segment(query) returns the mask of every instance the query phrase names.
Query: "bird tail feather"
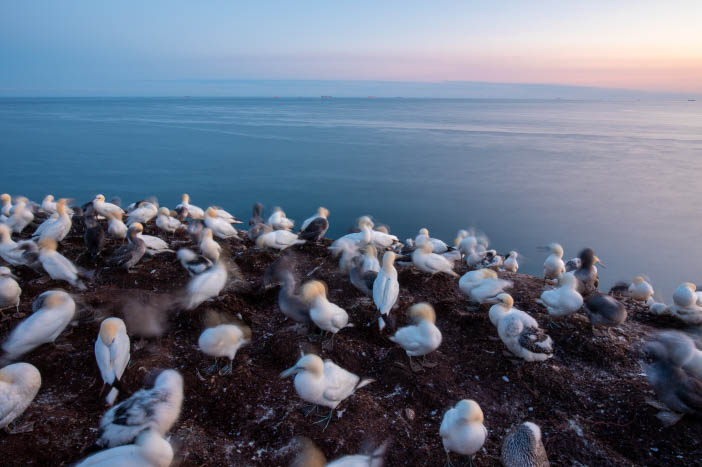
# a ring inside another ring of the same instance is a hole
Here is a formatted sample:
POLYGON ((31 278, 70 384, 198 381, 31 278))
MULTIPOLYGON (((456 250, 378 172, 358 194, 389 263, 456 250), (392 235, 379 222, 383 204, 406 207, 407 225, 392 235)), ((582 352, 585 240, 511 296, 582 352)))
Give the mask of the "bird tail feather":
POLYGON ((360 380, 355 389, 356 390, 360 389, 361 388, 374 382, 375 382, 375 379, 371 378, 364 378, 360 380))
POLYGON ((119 391, 118 389, 113 387, 108 394, 106 398, 107 403, 111 406, 115 404, 114 403, 118 395, 119 391))

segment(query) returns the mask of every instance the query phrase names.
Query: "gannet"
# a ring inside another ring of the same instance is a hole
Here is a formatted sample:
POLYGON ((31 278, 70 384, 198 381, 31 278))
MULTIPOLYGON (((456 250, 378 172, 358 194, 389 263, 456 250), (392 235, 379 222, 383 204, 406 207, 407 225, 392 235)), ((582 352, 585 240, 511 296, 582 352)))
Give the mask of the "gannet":
POLYGON ((0 215, 4 216, 5 220, 11 216, 12 204, 10 195, 4 192, 0 197, 0 201, 2 202, 2 206, 0 210, 0 215))
POLYGON ((385 328, 386 323, 384 318, 388 318, 390 312, 395 305, 399 295, 399 283, 397 277, 397 271, 394 266, 394 262, 396 257, 395 253, 388 251, 383 256, 383 266, 378 273, 373 285, 373 300, 380 314, 378 321, 380 330, 385 328))
MULTIPOLYGON (((414 371, 420 370, 413 361, 411 357, 416 356, 420 356, 424 357, 438 348, 442 341, 442 334, 435 324, 436 318, 434 309, 429 303, 419 303, 414 305, 409 309, 408 314, 414 324, 398 329, 394 335, 388 338, 402 347, 408 356, 410 364, 410 368, 414 371)), ((436 366, 436 363, 430 363, 425 361, 421 364, 428 367, 436 366)))
POLYGON ((688 324, 698 324, 702 323, 702 307, 697 302, 698 298, 696 292, 696 285, 691 283, 682 283, 675 291, 673 295, 673 304, 668 309, 672 315, 678 318, 688 324))
POLYGON ((147 201, 143 201, 138 204, 138 207, 130 212, 127 219, 127 225, 130 226, 135 223, 140 223, 145 224, 155 218, 158 214, 158 205, 152 202, 147 201))
POLYGON ((43 232, 50 226, 59 219, 58 213, 54 213, 44 220, 37 228, 32 234, 32 237, 36 239, 36 238, 40 237, 43 232))
POLYGON ((206 354, 215 358, 214 366, 210 367, 212 372, 216 371, 218 364, 217 359, 221 357, 229 358, 229 362, 219 374, 226 375, 232 374, 232 367, 233 361, 239 348, 251 342, 251 329, 240 322, 239 324, 222 324, 208 328, 199 336, 198 345, 201 351, 206 354))
POLYGON ((35 239, 52 238, 58 242, 60 242, 67 236, 70 231, 72 224, 71 218, 66 208, 66 199, 60 199, 57 204, 56 213, 56 217, 47 219, 35 232, 32 237, 35 239))
POLYGON ((252 226, 258 224, 262 224, 266 221, 262 218, 263 206, 262 204, 257 202, 253 206, 253 210, 251 219, 249 221, 249 225, 252 226))
POLYGON ((415 250, 412 254, 412 261, 415 267, 421 271, 433 274, 442 272, 457 278, 459 276, 453 270, 453 264, 444 257, 432 252, 433 246, 431 242, 426 242, 415 250))
MULTIPOLYGON (((57 204, 54 200, 54 196, 50 194, 44 198, 41 205, 41 209, 48 214, 53 214, 57 213, 57 204)), ((74 211, 70 208, 66 208, 67 213, 70 215, 74 214, 74 211)))
POLYGON ((284 250, 294 245, 300 245, 305 243, 305 240, 300 240, 296 234, 286 230, 274 230, 274 231, 260 235, 256 240, 256 247, 261 248, 266 247, 280 250, 284 250))
POLYGON ((190 196, 186 193, 182 195, 182 200, 181 204, 177 205, 175 209, 181 209, 183 208, 187 210, 188 216, 192 219, 204 219, 205 214, 203 209, 197 206, 190 204, 190 196))
POLYGON ((204 221, 206 227, 210 229, 216 237, 223 239, 234 238, 239 239, 236 229, 227 221, 217 216, 217 210, 211 207, 206 210, 204 221))
POLYGON ((358 243, 352 239, 343 237, 335 241, 328 249, 331 250, 334 257, 339 257, 339 269, 345 272, 350 270, 353 265, 353 260, 359 253, 358 243))
POLYGON ((331 344, 333 345, 333 339, 336 333, 346 327, 352 327, 353 325, 348 323, 349 319, 347 312, 342 308, 327 299, 327 290, 326 285, 319 281, 309 281, 303 285, 301 294, 303 299, 309 307, 310 318, 318 328, 324 331, 332 332, 331 344))
POLYGON ((544 279, 558 279, 561 275, 565 273, 565 265, 562 259, 563 255, 563 249, 561 245, 557 243, 553 243, 544 248, 551 252, 544 262, 544 279))
POLYGON ((565 263, 565 266, 566 272, 570 272, 575 271, 580 268, 582 263, 580 258, 578 256, 577 258, 573 258, 569 260, 565 263))
POLYGON ((285 269, 275 272, 281 285, 278 297, 278 304, 281 312, 290 319, 299 323, 305 324, 309 324, 311 320, 309 314, 309 305, 297 295, 297 282, 292 271, 285 269))
POLYGON ((13 275, 10 269, 4 266, 0 268, 0 310, 15 306, 16 312, 19 313, 20 296, 22 291, 17 281, 17 277, 13 275))
POLYGON ((606 327, 610 333, 610 327, 616 327, 625 321, 627 316, 627 312, 623 304, 612 297, 598 292, 594 292, 588 296, 584 303, 584 308, 587 315, 593 328, 599 326, 606 327))
POLYGON ((218 206, 212 206, 215 210, 218 218, 222 219, 231 224, 241 224, 244 223, 230 213, 222 208, 218 206))
POLYGON ((203 232, 205 227, 203 220, 195 219, 190 222, 187 229, 188 234, 192 242, 198 245, 201 243, 202 239, 203 232))
POLYGON ((477 240, 474 234, 469 232, 465 230, 460 230, 457 235, 455 242, 456 246, 464 255, 468 255, 475 250, 478 244, 477 240))
POLYGON ((628 291, 631 297, 635 300, 649 304, 652 303, 652 298, 654 294, 654 290, 650 283, 649 283, 641 276, 637 276, 629 286, 628 291))
POLYGON ((71 261, 56 251, 57 245, 56 241, 52 238, 45 238, 39 242, 39 260, 43 268, 50 277, 55 280, 63 280, 80 289, 86 289, 85 285, 79 280, 79 270, 71 261))
MULTIPOLYGON (((161 253, 174 252, 169 247, 168 243, 162 239, 156 236, 146 235, 139 232, 138 237, 144 242, 146 249, 146 254, 153 256, 161 253)), ((136 223, 131 225, 136 225, 136 223)), ((142 229, 143 232, 143 226, 142 229)))
POLYGON ((101 451, 86 458, 74 467, 112 467, 116 466, 129 467, 166 467, 170 466, 173 460, 174 456, 173 448, 168 441, 155 431, 150 429, 142 432, 137 436, 134 444, 129 444, 108 449, 101 451))
POLYGON ((573 271, 562 275, 559 281, 559 287, 555 289, 543 291, 537 302, 546 307, 549 314, 550 319, 566 317, 580 310, 583 304, 583 298, 577 289, 578 281, 574 276, 573 271))
POLYGON ((206 271, 192 278, 187 286, 186 293, 185 308, 191 310, 196 308, 205 301, 218 296, 221 291, 225 286, 228 276, 224 263, 218 262, 206 271))
POLYGON ((6 366, 0 370, 0 429, 3 428, 7 429, 8 425, 21 415, 31 403, 34 399, 41 386, 41 375, 37 368, 28 363, 15 363, 6 366))
POLYGON ((473 268, 477 268, 482 267, 482 263, 485 259, 489 251, 481 245, 476 244, 476 246, 465 255, 465 259, 467 266, 473 268))
POLYGON ((212 267, 213 263, 210 259, 202 255, 198 255, 190 249, 184 248, 177 251, 177 256, 183 268, 187 270, 190 276, 195 276, 206 271, 207 270, 212 267))
POLYGON ((184 228, 184 226, 177 218, 171 217, 169 209, 165 207, 161 207, 158 212, 158 215, 156 220, 156 224, 158 228, 166 232, 171 234, 175 233, 179 229, 184 228))
POLYGON ((117 216, 121 219, 123 211, 120 207, 114 204, 105 202, 105 198, 103 194, 98 194, 95 198, 92 203, 95 210, 98 214, 106 218, 110 218, 110 216, 117 216))
POLYGON ((426 242, 430 242, 433 247, 433 252, 437 254, 441 254, 447 252, 449 248, 447 244, 439 239, 433 238, 430 237, 428 229, 422 227, 417 235, 414 240, 416 247, 422 246, 426 242))
POLYGON ((328 425, 334 410, 342 401, 349 397, 357 390, 373 382, 373 379, 362 379, 358 376, 340 367, 328 359, 323 361, 320 357, 314 354, 307 354, 300 358, 294 366, 282 372, 280 376, 283 378, 295 375, 294 384, 296 391, 300 398, 309 403, 324 406, 331 409, 328 416, 319 421, 328 425))
POLYGON ((27 240, 16 242, 11 239, 11 231, 9 227, 3 224, 0 224, 0 257, 1 257, 12 266, 27 265, 27 261, 24 255, 25 251, 22 247, 23 244, 29 244, 36 245, 31 240, 27 240))
POLYGON ((33 221, 34 217, 28 200, 23 197, 18 197, 16 202, 11 211, 12 213, 4 223, 15 233, 21 233, 27 225, 33 221))
POLYGON ((586 297, 597 290, 599 283, 598 272, 595 264, 599 263, 604 266, 591 248, 585 248, 580 252, 579 257, 581 263, 579 268, 573 273, 579 282, 578 285, 578 291, 585 297, 586 297))
POLYGON ((471 271, 465 274, 459 281, 459 289, 466 294, 470 301, 480 304, 484 303, 489 299, 496 296, 504 291, 504 290, 513 286, 512 282, 507 280, 499 279, 496 272, 490 269, 483 269, 476 271, 471 271), (478 271, 483 273, 477 274, 478 271))
POLYGON ((183 378, 176 370, 165 370, 159 374, 152 389, 143 389, 136 392, 128 399, 112 407, 103 417, 100 424, 96 445, 105 448, 110 448, 133 443, 142 432, 150 429, 161 435, 165 434, 173 425, 179 416, 183 399, 183 378))
POLYGON ((3 350, 7 353, 3 356, 3 360, 15 360, 43 344, 53 342, 75 316, 75 303, 68 293, 58 290, 43 292, 35 301, 33 305, 34 313, 25 319, 16 326, 3 344, 3 350))
POLYGON ((279 207, 275 207, 272 214, 269 217, 267 223, 272 226, 276 230, 292 230, 294 225, 294 221, 287 218, 285 212, 279 207))
POLYGON ((501 293, 494 299, 488 301, 495 304, 489 310, 490 321, 497 327, 499 337, 511 353, 527 362, 542 361, 552 357, 552 339, 540 329, 536 320, 524 311, 513 308, 514 300, 509 294, 501 293))
POLYGON ((113 267, 119 267, 125 269, 128 273, 139 262, 146 252, 146 246, 144 241, 139 234, 143 231, 143 227, 140 223, 136 223, 129 227, 128 234, 128 243, 118 248, 107 260, 107 264, 113 267))
POLYGON ((501 460, 504 467, 550 467, 547 454, 542 441, 541 431, 538 425, 531 422, 524 422, 506 436, 503 442, 501 450, 501 460))
POLYGON ((480 268, 489 268, 498 269, 502 267, 504 259, 503 256, 499 255, 496 250, 486 250, 483 258, 477 266, 480 268))
POLYGON ((94 258, 100 254, 105 244, 105 234, 101 226, 97 220, 92 206, 89 206, 86 210, 83 217, 85 226, 84 241, 90 255, 94 258))
POLYGON ((97 339, 95 343, 95 357, 104 383, 111 387, 106 399, 109 406, 113 405, 119 393, 120 381, 130 359, 130 340, 123 320, 119 318, 113 317, 102 321, 97 339))
POLYGON ((319 207, 316 213, 308 218, 301 224, 300 231, 304 231, 311 223, 317 219, 321 218, 326 219, 329 215, 329 211, 323 207, 319 207))
POLYGON ((307 438, 303 438, 299 440, 301 447, 301 451, 297 454, 290 467, 382 467, 384 460, 385 453, 387 449, 388 443, 386 442, 366 454, 346 455, 327 464, 325 456, 313 442, 307 438))
MULTIPOLYGON (((383 249, 388 249, 392 248, 400 242, 397 236, 388 234, 377 230, 370 230, 371 238, 372 243, 378 248, 383 249)), ((370 229, 367 223, 366 228, 370 229)))
POLYGON ((274 230, 272 227, 267 224, 263 223, 257 223, 249 228, 247 232, 247 236, 251 241, 255 242, 258 237, 263 234, 271 232, 274 230))
POLYGON ((374 245, 370 244, 365 247, 362 260, 361 269, 362 272, 371 271, 379 272, 380 268, 380 264, 378 260, 377 251, 374 245))
POLYGON ((362 256, 357 256, 352 259, 352 266, 349 271, 349 278, 352 284, 360 291, 369 297, 373 297, 373 285, 379 273, 371 270, 363 271, 363 264, 364 260, 362 256))
POLYGON ((200 241, 199 245, 202 255, 214 262, 218 261, 221 253, 221 247, 213 238, 213 233, 211 229, 205 228, 202 232, 200 241))
POLYGON ((324 207, 319 207, 317 214, 309 218, 304 221, 300 230, 299 237, 305 240, 316 242, 323 238, 329 227, 329 223, 327 218, 330 212, 324 207))
POLYGON ((478 403, 473 400, 464 399, 457 403, 456 406, 448 410, 443 417, 440 429, 443 445, 447 455, 448 465, 451 465, 450 453, 453 452, 460 455, 469 456, 470 465, 472 465, 472 457, 482 448, 487 436, 487 429, 483 424, 484 418, 483 413, 478 403))
POLYGON ((113 238, 117 240, 123 240, 127 237, 128 227, 122 222, 122 213, 117 213, 107 216, 108 220, 108 227, 107 231, 109 235, 113 238))
POLYGON ((518 252, 514 251, 510 251, 507 257, 504 261, 503 266, 504 270, 509 272, 516 273, 518 270, 519 266, 517 258, 518 258, 518 252))

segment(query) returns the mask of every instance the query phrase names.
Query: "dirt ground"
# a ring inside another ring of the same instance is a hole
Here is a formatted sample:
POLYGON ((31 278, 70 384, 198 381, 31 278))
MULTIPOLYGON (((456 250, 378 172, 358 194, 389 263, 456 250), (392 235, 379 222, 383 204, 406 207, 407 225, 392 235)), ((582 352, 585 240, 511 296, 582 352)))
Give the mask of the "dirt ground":
MULTIPOLYGON (((283 253, 294 256, 299 280, 322 279, 328 284, 330 300, 346 309, 354 326, 338 333, 333 351, 323 350, 317 337, 294 328, 277 307, 278 288, 262 288, 263 273, 280 254, 256 250, 249 241, 222 241, 224 256, 231 264, 230 286, 217 298, 188 313, 168 305, 190 280, 172 253, 141 262, 134 274, 106 268, 100 257, 95 265, 83 252, 82 236, 74 232, 60 246, 61 253, 97 274, 84 293, 25 268, 16 269, 23 291, 20 312, 30 313, 33 300, 44 290, 61 287, 74 293, 79 307, 78 319, 57 339, 58 346, 44 345, 24 357, 39 369, 44 382, 35 400, 14 426, 15 434, 0 433, 2 465, 67 465, 82 459, 81 451, 95 441, 99 420, 106 410, 93 348, 101 320, 111 315, 131 317, 132 360, 122 380, 129 393, 139 390, 155 369, 176 368, 185 378, 185 399, 181 416, 171 432, 177 455, 175 465, 191 466, 214 465, 289 465, 296 452, 295 436, 311 437, 330 460, 389 439, 386 466, 442 466, 446 461, 438 430, 445 410, 463 398, 475 399, 482 408, 489 433, 483 449, 475 457, 476 465, 499 465, 500 444, 511 427, 528 420, 539 424, 552 465, 626 466, 633 465, 702 465, 702 423, 689 416, 671 428, 663 428, 646 400, 654 397, 643 371, 642 337, 660 328, 676 326, 674 322, 651 317, 639 306, 626 300, 630 317, 609 337, 594 337, 584 315, 576 315, 569 326, 548 330, 555 343, 555 358, 542 363, 517 363, 503 354, 504 348, 488 318, 487 309, 469 310, 455 279, 445 276, 431 277, 399 264, 400 298, 394 312, 400 325, 406 322, 405 311, 416 302, 427 301, 435 307, 444 342, 433 356, 439 365, 416 375, 396 363, 406 363, 404 352, 377 331, 375 305, 351 285, 325 247, 331 243, 298 246, 283 253), (377 379, 341 404, 338 412, 326 430, 313 423, 315 415, 304 416, 291 379, 281 379, 278 374, 298 360, 301 351, 313 351, 355 373, 377 379), (253 342, 237 354, 232 376, 205 376, 202 369, 212 363, 198 351, 197 342, 207 310, 225 311, 242 319, 253 330, 253 342), (160 317, 165 331, 160 338, 139 339, 134 328, 158 328, 160 317)), ((499 273, 514 282, 515 305, 546 325, 547 313, 535 300, 543 289, 543 280, 520 274, 499 273)), ((0 340, 20 321, 5 309, 0 329, 0 340)), ((186 234, 169 239, 174 248, 190 245, 186 234)), ((115 245, 110 243, 102 256, 107 257, 115 245)), ((146 233, 154 233, 154 225, 148 225, 146 233)))

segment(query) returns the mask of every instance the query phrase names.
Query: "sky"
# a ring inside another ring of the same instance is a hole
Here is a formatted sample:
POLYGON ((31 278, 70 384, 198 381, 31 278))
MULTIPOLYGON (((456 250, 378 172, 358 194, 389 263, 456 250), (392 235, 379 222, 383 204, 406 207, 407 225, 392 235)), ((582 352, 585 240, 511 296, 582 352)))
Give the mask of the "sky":
MULTIPOLYGON (((104 2, 83 0, 0 1, 0 95, 115 95, 251 93, 293 95, 312 87, 299 83, 371 81, 376 87, 337 85, 349 93, 365 95, 383 83, 381 91, 401 95, 404 83, 416 83, 427 94, 437 93, 445 83, 533 83, 702 94, 702 1, 492 1, 480 2, 458 1, 274 1, 244 2, 216 0, 198 1, 165 0, 104 2), (250 83, 262 81, 278 85, 255 86, 250 83)), ((452 93, 472 93, 470 85, 452 93)))

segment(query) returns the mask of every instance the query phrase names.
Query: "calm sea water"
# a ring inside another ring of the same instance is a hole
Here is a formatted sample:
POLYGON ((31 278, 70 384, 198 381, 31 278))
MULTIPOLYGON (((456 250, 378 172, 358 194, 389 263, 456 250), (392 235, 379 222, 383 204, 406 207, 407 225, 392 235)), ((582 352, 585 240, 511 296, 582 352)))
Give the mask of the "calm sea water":
POLYGON ((342 235, 359 215, 371 214, 402 239, 413 236, 420 227, 428 227, 432 235, 451 242, 459 228, 474 226, 488 234, 494 247, 501 251, 513 249, 522 253, 522 271, 539 274, 545 257, 536 247, 556 240, 564 245, 568 259, 585 246, 593 246, 608 267, 601 274, 605 285, 643 273, 651 278, 659 296, 669 302, 672 291, 682 280, 702 283, 699 207, 702 192, 702 102, 623 102, 391 99, 134 99, 0 99, 0 191, 24 195, 39 201, 46 193, 88 201, 97 193, 120 197, 126 202, 157 194, 162 205, 176 206, 182 192, 190 192, 194 205, 220 204, 246 220, 253 202, 260 201, 269 209, 280 204, 292 218, 302 221, 321 204, 331 209, 331 237, 342 235))

